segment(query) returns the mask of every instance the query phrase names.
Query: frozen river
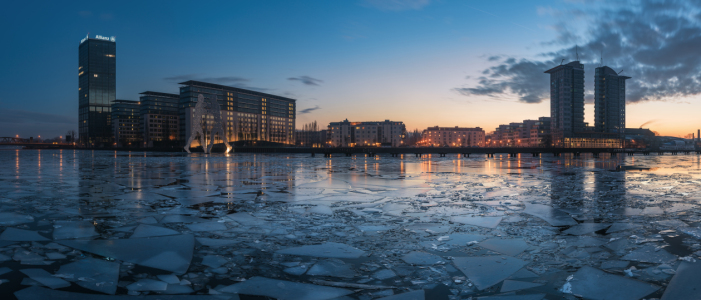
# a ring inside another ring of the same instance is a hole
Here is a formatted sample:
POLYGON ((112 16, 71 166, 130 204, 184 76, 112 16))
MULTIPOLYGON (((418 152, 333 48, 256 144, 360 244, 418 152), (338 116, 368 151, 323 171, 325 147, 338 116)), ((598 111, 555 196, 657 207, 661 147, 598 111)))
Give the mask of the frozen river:
POLYGON ((696 155, 578 158, 562 157, 457 157, 353 157, 313 158, 308 155, 198 154, 55 150, 18 150, 0 149, 0 293, 3 299, 304 299, 490 299, 516 300, 559 299, 701 299, 701 202, 701 157, 696 155))

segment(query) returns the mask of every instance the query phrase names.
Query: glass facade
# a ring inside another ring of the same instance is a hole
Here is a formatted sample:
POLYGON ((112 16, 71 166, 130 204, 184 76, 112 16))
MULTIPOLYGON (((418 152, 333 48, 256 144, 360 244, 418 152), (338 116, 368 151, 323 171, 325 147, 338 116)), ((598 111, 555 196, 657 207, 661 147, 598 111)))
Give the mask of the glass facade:
POLYGON ((191 114, 200 93, 207 99, 215 99, 220 106, 227 136, 230 142, 243 141, 264 141, 288 144, 294 144, 296 109, 296 100, 264 93, 226 86, 196 81, 181 82, 179 105, 179 117, 184 126, 180 126, 179 135, 180 141, 185 142, 187 133, 187 114, 191 114))
POLYGON ((623 138, 625 134, 625 80, 631 78, 626 76, 620 76, 612 69, 606 66, 595 68, 595 130, 599 132, 617 134, 619 138, 623 138))
POLYGON ((78 70, 79 80, 79 133, 80 143, 87 146, 102 146, 114 144, 111 123, 111 105, 116 96, 116 43, 113 39, 105 39, 97 35, 95 39, 86 37, 79 46, 79 66, 78 70))

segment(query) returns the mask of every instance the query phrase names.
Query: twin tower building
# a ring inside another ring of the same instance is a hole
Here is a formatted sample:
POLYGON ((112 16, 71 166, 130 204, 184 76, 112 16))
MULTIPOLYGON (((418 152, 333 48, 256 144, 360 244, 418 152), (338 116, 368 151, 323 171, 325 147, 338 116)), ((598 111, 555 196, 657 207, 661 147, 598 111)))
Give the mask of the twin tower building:
POLYGON ((621 76, 609 67, 603 66, 596 68, 594 81, 595 93, 595 116, 594 126, 589 126, 584 120, 584 90, 585 84, 584 65, 577 60, 564 65, 560 65, 546 71, 550 76, 551 123, 552 143, 554 147, 579 148, 620 148, 625 138, 625 80, 632 77, 621 76))

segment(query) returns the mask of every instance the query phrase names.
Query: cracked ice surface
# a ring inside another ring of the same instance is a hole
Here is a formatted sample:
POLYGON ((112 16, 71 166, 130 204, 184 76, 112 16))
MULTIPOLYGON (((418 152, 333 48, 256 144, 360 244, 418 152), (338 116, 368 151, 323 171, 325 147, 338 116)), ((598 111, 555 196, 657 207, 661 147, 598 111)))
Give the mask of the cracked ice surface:
POLYGON ((147 299, 238 299, 238 294, 289 299, 571 299, 647 298, 692 299, 701 297, 701 161, 698 156, 584 157, 509 158, 409 157, 355 157, 312 158, 307 155, 194 154, 93 151, 15 150, 0 152, 0 163, 16 167, 0 169, 0 293, 23 299, 105 299, 143 297, 147 299))

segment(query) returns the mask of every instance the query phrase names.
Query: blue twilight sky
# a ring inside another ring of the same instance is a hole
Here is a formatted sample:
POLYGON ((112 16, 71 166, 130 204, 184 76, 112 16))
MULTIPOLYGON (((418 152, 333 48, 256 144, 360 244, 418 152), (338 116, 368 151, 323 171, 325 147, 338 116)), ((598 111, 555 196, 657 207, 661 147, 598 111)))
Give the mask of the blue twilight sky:
MULTIPOLYGON (((391 119, 405 122, 407 129, 423 129, 429 126, 479 126, 490 132, 500 124, 549 115, 548 78, 543 72, 563 60, 574 60, 576 44, 582 61, 587 67, 586 92, 593 95, 593 68, 598 65, 602 53, 604 63, 634 78, 629 81, 628 127, 636 127, 650 120, 649 127, 663 134, 685 135, 701 125, 691 112, 701 109, 698 99, 700 66, 701 27, 698 1, 612 1, 578 0, 554 1, 345 0, 331 1, 17 1, 5 4, 0 16, 2 46, 0 50, 0 136, 58 136, 77 129, 78 93, 78 44, 87 33, 117 37, 117 99, 138 100, 139 93, 147 90, 178 93, 178 82, 193 79, 257 90, 298 99, 298 126, 316 120, 321 124, 339 120, 365 121, 391 119)), ((593 121, 593 105, 586 105, 586 121, 593 121)))

